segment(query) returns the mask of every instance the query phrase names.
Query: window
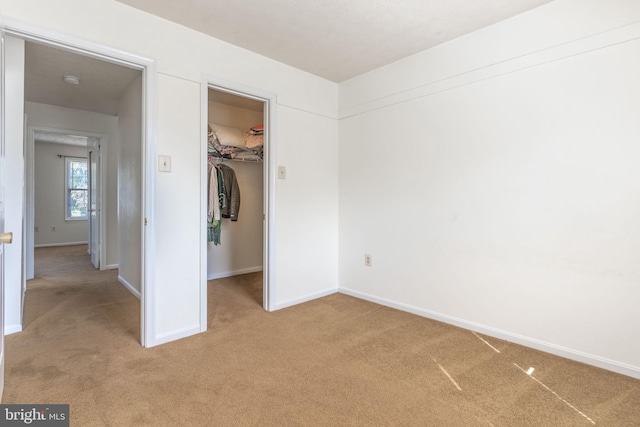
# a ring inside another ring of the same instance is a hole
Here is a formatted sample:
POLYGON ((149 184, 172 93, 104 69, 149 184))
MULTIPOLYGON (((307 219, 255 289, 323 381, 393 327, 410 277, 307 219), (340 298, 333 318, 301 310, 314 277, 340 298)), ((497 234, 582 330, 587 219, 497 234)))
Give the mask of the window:
POLYGON ((86 158, 65 157, 65 185, 66 189, 65 194, 66 220, 88 220, 88 171, 86 158))

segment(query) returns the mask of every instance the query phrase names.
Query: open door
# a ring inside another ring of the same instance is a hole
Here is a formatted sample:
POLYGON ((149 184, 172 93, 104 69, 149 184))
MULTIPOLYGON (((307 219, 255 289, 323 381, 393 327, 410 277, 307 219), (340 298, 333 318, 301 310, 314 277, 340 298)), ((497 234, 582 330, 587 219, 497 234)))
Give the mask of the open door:
POLYGON ((89 174, 89 233, 89 251, 92 263, 96 269, 100 268, 100 253, 101 249, 100 232, 101 209, 100 204, 100 142, 98 138, 89 137, 87 143, 88 150, 89 174))
POLYGON ((4 178, 5 162, 4 137, 0 137, 0 333, 0 401, 1 401, 4 384, 4 361, 5 357, 4 352, 4 257, 4 245, 12 242, 12 233, 5 233, 4 194, 4 178))
POLYGON ((4 159, 4 138, 3 135, 0 139, 0 333, 0 401, 1 401, 4 384, 4 299, 4 243, 11 243, 11 233, 5 233, 4 226, 4 172, 5 168, 4 159))
MULTIPOLYGON (((0 242, 0 333, 0 402, 4 385, 4 242, 0 242)), ((6 237, 4 231, 4 182, 3 178, 4 174, 4 138, 0 136, 0 231, 3 241, 6 237)))
MULTIPOLYGON (((4 246, 5 242, 10 243, 11 239, 10 235, 5 234, 4 193, 5 152, 4 117, 4 103, 2 101, 0 115, 0 400, 1 402, 4 385, 4 307, 4 246)), ((0 57, 2 60, 0 74, 1 72, 0 92, 4 98, 4 33, 0 31, 0 57)))
POLYGON ((20 258, 22 250, 22 218, 20 214, 23 207, 22 196, 24 189, 20 181, 24 174, 21 163, 23 136, 23 99, 21 95, 23 88, 23 69, 24 57, 22 52, 23 46, 20 41, 6 37, 5 32, 0 30, 0 93, 2 98, 0 116, 0 399, 4 388, 5 338, 7 323, 6 317, 10 314, 17 319, 21 314, 21 306, 4 307, 9 294, 19 302, 22 280, 22 265, 13 263, 9 256, 20 258), (15 234, 5 232, 5 225, 12 227, 15 234), (5 245, 13 242, 16 247, 9 250, 5 245), (7 285, 11 286, 11 292, 8 292, 7 285), (12 144, 9 148, 8 140, 12 144))

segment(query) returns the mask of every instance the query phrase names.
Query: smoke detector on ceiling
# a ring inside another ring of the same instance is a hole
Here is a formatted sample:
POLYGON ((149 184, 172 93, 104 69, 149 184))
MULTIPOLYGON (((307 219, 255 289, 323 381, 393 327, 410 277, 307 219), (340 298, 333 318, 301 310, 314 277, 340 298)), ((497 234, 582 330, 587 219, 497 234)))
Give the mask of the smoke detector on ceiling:
POLYGON ((63 79, 65 83, 76 85, 78 85, 80 84, 80 80, 78 77, 71 75, 65 75, 63 79))

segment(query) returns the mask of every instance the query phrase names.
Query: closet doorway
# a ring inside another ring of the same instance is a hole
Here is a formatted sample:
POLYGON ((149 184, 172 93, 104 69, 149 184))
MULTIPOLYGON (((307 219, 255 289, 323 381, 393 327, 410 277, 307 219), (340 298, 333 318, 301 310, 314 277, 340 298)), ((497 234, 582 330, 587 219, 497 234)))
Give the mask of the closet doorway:
MULTIPOLYGON (((206 316, 207 288, 221 283, 242 286, 247 298, 269 311, 274 310, 273 270, 269 236, 272 228, 273 170, 273 117, 270 110, 275 98, 271 95, 239 87, 230 83, 208 80, 203 86, 206 92, 203 96, 203 120, 206 134, 203 166, 203 215, 204 219, 203 282, 203 315, 206 316), (219 225, 215 215, 211 215, 212 206, 209 201, 218 202, 222 209, 219 225), (223 181, 216 190, 210 193, 212 172, 223 181), (237 199, 240 208, 235 212, 237 199), (227 193, 218 194, 223 189, 227 193), (233 194, 235 190, 239 197, 233 194)), ((203 324, 208 324, 205 317, 203 324)))

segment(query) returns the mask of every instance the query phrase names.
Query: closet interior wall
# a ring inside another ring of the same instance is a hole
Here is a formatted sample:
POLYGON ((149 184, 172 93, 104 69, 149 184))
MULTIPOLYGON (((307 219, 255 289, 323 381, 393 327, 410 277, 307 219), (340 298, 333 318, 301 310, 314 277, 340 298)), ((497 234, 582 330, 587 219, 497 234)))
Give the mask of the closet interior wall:
MULTIPOLYGON (((263 271, 263 208, 264 204, 263 197, 263 162, 238 161, 225 159, 224 163, 235 171, 240 190, 241 200, 238 222, 223 219, 221 229, 221 245, 214 245, 210 241, 207 245, 207 276, 208 280, 259 271, 263 271)), ((252 100, 248 102, 246 98, 235 96, 209 89, 208 122, 245 130, 264 122, 264 103, 252 100)))

